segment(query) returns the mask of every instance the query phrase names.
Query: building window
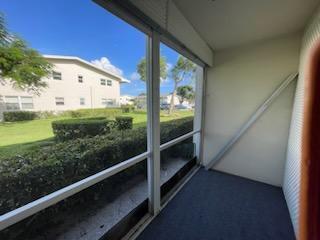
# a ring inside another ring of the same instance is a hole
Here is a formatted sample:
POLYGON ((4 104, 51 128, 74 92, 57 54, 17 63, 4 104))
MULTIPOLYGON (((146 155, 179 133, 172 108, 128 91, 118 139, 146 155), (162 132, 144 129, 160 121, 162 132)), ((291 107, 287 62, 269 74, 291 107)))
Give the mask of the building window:
POLYGON ((85 105, 85 98, 81 97, 80 100, 80 104, 81 106, 85 105))
POLYGON ((32 109, 34 108, 33 99, 32 97, 20 97, 21 103, 21 108, 24 109, 32 109))
POLYGON ((56 97, 55 100, 56 105, 59 106, 64 105, 64 98, 62 97, 56 97))
POLYGON ((79 83, 83 83, 83 76, 79 75, 78 76, 78 81, 79 83))
POLYGON ((106 84, 106 80, 104 79, 100 79, 100 84, 105 86, 106 84))
POLYGON ((112 80, 107 80, 107 86, 112 86, 112 80))
POLYGON ((20 110, 20 108, 18 96, 5 96, 5 101, 6 109, 9 110, 20 110))
POLYGON ((115 100, 113 99, 102 98, 102 105, 106 107, 110 107, 115 106, 115 100))
POLYGON ((52 74, 54 80, 62 80, 62 76, 61 72, 59 72, 53 71, 52 74))

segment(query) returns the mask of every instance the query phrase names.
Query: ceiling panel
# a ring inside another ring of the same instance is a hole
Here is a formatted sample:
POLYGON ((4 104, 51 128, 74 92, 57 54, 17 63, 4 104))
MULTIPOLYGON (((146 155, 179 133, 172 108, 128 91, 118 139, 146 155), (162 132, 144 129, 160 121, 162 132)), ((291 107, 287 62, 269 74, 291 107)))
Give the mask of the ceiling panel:
POLYGON ((195 0, 174 0, 178 7, 200 35, 213 49, 217 50, 241 45, 255 41, 272 38, 302 30, 320 2, 319 0, 195 0))

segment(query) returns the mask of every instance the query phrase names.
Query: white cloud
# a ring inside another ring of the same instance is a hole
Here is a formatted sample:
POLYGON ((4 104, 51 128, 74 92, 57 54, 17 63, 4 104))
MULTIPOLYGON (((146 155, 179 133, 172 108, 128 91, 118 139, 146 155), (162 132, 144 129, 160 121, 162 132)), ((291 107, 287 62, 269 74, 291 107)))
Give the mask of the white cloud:
POLYGON ((139 73, 135 72, 133 72, 132 74, 131 72, 130 79, 134 81, 136 80, 140 80, 140 76, 139 73))
POLYGON ((111 72, 118 75, 122 76, 123 75, 123 71, 115 66, 111 64, 110 60, 106 57, 101 57, 100 59, 92 60, 91 63, 98 67, 111 72))
POLYGON ((172 63, 168 63, 166 64, 167 72, 168 72, 172 69, 173 65, 172 63))

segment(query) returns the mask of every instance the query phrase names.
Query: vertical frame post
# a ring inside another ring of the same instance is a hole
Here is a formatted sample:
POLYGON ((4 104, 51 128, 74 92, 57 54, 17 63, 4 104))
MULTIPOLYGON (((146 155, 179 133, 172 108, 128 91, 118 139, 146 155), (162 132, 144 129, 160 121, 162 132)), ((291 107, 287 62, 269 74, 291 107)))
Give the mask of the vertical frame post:
POLYGON ((204 70, 201 66, 197 66, 196 72, 196 76, 195 97, 195 104, 194 123, 194 127, 193 125, 194 130, 201 130, 200 133, 195 134, 193 138, 193 142, 194 142, 196 147, 195 152, 199 165, 202 160, 202 156, 201 152, 202 146, 202 138, 203 134, 202 127, 203 117, 204 87, 204 70))
POLYGON ((153 215, 157 215, 160 210, 160 63, 160 59, 159 55, 160 51, 160 40, 158 32, 153 31, 150 38, 148 36, 146 67, 147 65, 147 97, 148 127, 148 151, 150 152, 150 156, 148 159, 148 176, 149 208, 149 212, 153 215))

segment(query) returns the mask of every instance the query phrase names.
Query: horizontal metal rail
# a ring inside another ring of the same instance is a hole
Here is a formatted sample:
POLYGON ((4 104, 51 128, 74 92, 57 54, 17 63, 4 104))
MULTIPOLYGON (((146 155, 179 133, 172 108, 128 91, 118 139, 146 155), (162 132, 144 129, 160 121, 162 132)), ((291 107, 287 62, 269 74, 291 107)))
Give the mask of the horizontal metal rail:
MULTIPOLYGON (((114 175, 146 159, 150 156, 150 152, 146 152, 122 162, 111 167, 86 178, 63 188, 45 196, 38 199, 25 205, 0 216, 0 231, 24 219, 69 197, 95 184, 100 182, 105 179, 114 175)), ((187 139, 200 132, 202 130, 196 130, 179 137, 161 145, 160 150, 166 149, 174 145, 187 139)))
POLYGON ((248 120, 231 139, 219 152, 206 166, 207 171, 208 170, 213 167, 213 165, 217 163, 233 146, 241 137, 256 121, 256 120, 260 118, 265 111, 273 102, 293 80, 297 78, 298 74, 299 73, 293 73, 288 76, 272 93, 258 108, 248 120))
POLYGON ((114 175, 134 165, 149 157, 150 153, 146 152, 122 162, 102 171, 95 174, 77 182, 54 192, 38 199, 14 210, 0 216, 0 231, 34 214, 67 198, 95 184, 100 182, 105 179, 114 175))
POLYGON ((172 146, 189 138, 198 133, 200 133, 201 129, 197 130, 196 130, 188 133, 172 140, 161 145, 160 146, 160 151, 164 150, 172 146))

